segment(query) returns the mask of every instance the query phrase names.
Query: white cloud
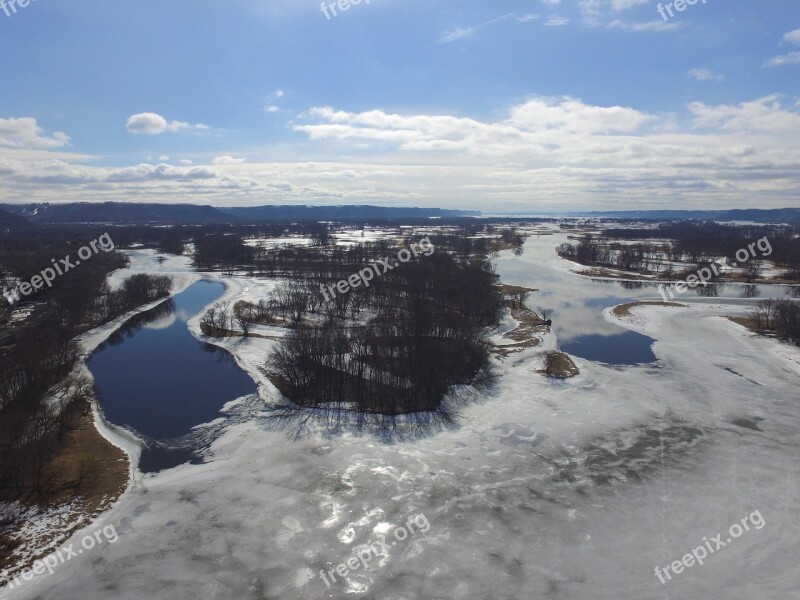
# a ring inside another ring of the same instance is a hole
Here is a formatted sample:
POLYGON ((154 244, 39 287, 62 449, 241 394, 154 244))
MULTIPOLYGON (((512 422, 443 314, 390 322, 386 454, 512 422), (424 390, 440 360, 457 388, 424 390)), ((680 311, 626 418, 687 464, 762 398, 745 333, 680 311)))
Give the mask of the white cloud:
POLYGON ((0 119, 0 145, 14 148, 45 149, 56 148, 69 145, 70 139, 67 135, 61 132, 54 132, 51 136, 47 136, 44 131, 38 124, 36 119, 31 117, 19 118, 0 119))
POLYGON ((611 3, 612 9, 617 12, 631 9, 637 6, 643 5, 649 1, 647 0, 612 0, 611 3))
POLYGON ((557 98, 536 97, 511 108, 507 119, 499 123, 489 124, 467 118, 419 115, 403 116, 375 110, 362 113, 350 113, 322 107, 312 109, 307 116, 321 122, 294 126, 295 130, 304 132, 312 139, 331 139, 341 141, 359 139, 382 143, 397 144, 400 150, 457 150, 477 154, 493 153, 504 148, 511 153, 521 145, 535 146, 557 140, 566 134, 585 135, 634 131, 653 118, 636 110, 622 107, 595 107, 569 97, 557 98))
POLYGON ((264 111, 268 113, 278 113, 281 109, 275 102, 279 101, 286 95, 283 89, 278 89, 268 94, 267 99, 267 103, 264 107, 264 111))
POLYGON ((672 31, 677 29, 682 25, 677 22, 665 22, 662 20, 656 20, 644 22, 631 22, 614 18, 608 25, 609 28, 616 29, 621 29, 634 32, 667 31, 672 31))
POLYGON ((217 156, 212 160, 212 164, 217 165, 222 165, 241 164, 246 162, 246 158, 237 158, 230 156, 225 155, 223 156, 217 156))
POLYGON ((186 130, 206 131, 210 129, 208 126, 201 124, 195 124, 174 120, 169 122, 159 114, 150 112, 145 112, 132 115, 127 119, 126 128, 130 133, 137 134, 157 135, 166 131, 175 132, 186 130))
POLYGON ((742 131, 756 133, 768 133, 784 135, 796 135, 800 140, 800 114, 782 108, 777 94, 736 105, 722 105, 710 106, 700 102, 693 102, 686 105, 694 118, 692 127, 711 127, 726 131, 742 131))
MULTIPOLYGON (((591 27, 603 26, 606 20, 613 17, 616 21, 616 14, 635 8, 648 2, 650 0, 579 0, 578 5, 584 25, 591 27)), ((618 24, 614 28, 625 28, 630 29, 630 27, 623 27, 618 24)), ((625 23, 623 20, 618 23, 625 23)))
POLYGON ((444 44, 451 43, 458 40, 472 36, 480 30, 487 27, 507 21, 511 21, 523 24, 538 20, 539 16, 535 14, 530 14, 518 15, 515 13, 507 13, 474 26, 464 27, 455 27, 449 30, 435 42, 438 44, 444 44))
POLYGON ((800 28, 795 30, 787 33, 783 36, 782 40, 787 43, 793 44, 800 45, 800 28))
POLYGON ((717 74, 706 68, 695 68, 688 71, 687 77, 699 81, 709 81, 720 82, 725 80, 725 75, 717 74))
POLYGON ((558 14, 554 14, 549 16, 543 25, 550 27, 558 27, 568 25, 569 19, 558 14))
POLYGON ((208 167, 196 167, 186 168, 163 164, 154 165, 146 164, 141 164, 133 167, 106 170, 101 181, 114 182, 133 182, 153 179, 158 180, 178 180, 213 179, 219 176, 218 172, 208 167))
POLYGON ((654 114, 629 106, 599 106, 575 98, 535 96, 507 107, 493 120, 429 113, 396 114, 377 109, 354 113, 329 107, 313 108, 289 124, 305 138, 296 147, 304 161, 264 162, 253 157, 274 154, 276 147, 247 148, 248 162, 242 162, 243 149, 231 149, 229 155, 217 156, 213 165, 140 164, 127 167, 105 167, 64 158, 67 152, 0 148, 0 202, 24 197, 32 201, 166 201, 240 205, 274 203, 337 204, 360 202, 474 208, 490 206, 495 210, 605 207, 634 208, 646 201, 650 207, 778 206, 791 204, 800 194, 800 109, 794 96, 784 107, 777 95, 718 106, 695 101, 676 113, 654 114))
POLYGON ((800 51, 793 51, 783 55, 778 55, 768 60, 765 64, 766 67, 778 67, 782 66, 800 64, 800 51))
POLYGON ((475 29, 471 27, 462 28, 458 27, 451 30, 437 40, 437 44, 443 44, 450 43, 463 38, 469 36, 474 35, 475 29))

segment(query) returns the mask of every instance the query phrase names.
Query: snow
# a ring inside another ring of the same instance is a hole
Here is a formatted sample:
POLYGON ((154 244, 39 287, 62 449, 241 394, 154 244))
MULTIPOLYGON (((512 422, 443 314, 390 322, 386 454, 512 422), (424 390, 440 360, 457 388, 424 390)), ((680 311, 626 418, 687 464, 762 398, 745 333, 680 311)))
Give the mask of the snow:
POLYGON ((307 237, 294 236, 290 237, 270 238, 247 238, 242 241, 246 246, 268 248, 272 249, 287 246, 310 246, 314 245, 314 240, 307 237))
MULTIPOLYGON (((577 326, 593 333, 600 327, 637 330, 653 337, 660 367, 612 368, 576 358, 580 376, 557 383, 536 373, 541 354, 558 341, 552 334, 543 347, 531 348, 496 363, 498 383, 461 404, 456 427, 421 436, 395 437, 389 443, 378 434, 345 429, 333 436, 324 427, 311 427, 298 437, 296 427, 264 419, 263 410, 279 396, 259 369, 275 341, 255 338, 220 341, 259 384, 260 399, 243 398, 226 408, 252 409, 250 419, 233 421, 213 443, 208 463, 184 466, 146 477, 136 476, 128 492, 101 518, 119 531, 119 542, 78 557, 4 597, 19 599, 269 598, 314 600, 323 598, 440 599, 517 598, 662 600, 668 598, 783 599, 793 597, 800 585, 797 454, 800 443, 800 412, 797 402, 800 350, 756 337, 722 317, 745 309, 716 299, 683 307, 635 307, 633 322, 614 320, 603 306, 577 326), (653 573, 656 565, 664 566, 758 508, 767 523, 663 586, 653 573), (320 569, 329 570, 420 512, 432 525, 330 588, 319 577, 320 569), (732 419, 759 417, 761 432, 739 427, 732 419)), ((498 268, 504 282, 541 288, 528 304, 546 303, 548 292, 562 298, 604 297, 598 285, 568 271, 553 251, 559 236, 530 239, 522 258, 504 252, 498 268)), ((138 250, 129 270, 172 272, 183 288, 201 277, 175 259, 159 264, 153 255, 138 250)), ((258 299, 267 294, 275 282, 202 275, 226 283, 225 300, 258 299)), ((111 331, 88 335, 87 347, 111 331)), ((119 442, 120 432, 109 427, 107 433, 119 442)), ((189 325, 197 334, 197 316, 189 325)))

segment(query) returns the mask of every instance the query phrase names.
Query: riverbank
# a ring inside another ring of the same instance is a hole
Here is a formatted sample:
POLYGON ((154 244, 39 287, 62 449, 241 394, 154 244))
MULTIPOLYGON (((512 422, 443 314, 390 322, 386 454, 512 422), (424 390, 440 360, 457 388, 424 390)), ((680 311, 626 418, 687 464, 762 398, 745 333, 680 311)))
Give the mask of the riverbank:
POLYGON ((48 497, 28 504, 18 505, 18 518, 16 524, 6 529, 0 539, 0 571, 4 582, 49 553, 77 531, 85 527, 115 503, 128 487, 131 462, 127 453, 104 437, 96 426, 92 401, 86 399, 69 417, 69 428, 60 446, 46 466, 44 478, 51 483, 48 497), (59 526, 40 528, 35 525, 41 522, 47 523, 57 519, 59 526))
MULTIPOLYGON (((92 393, 70 419, 70 427, 61 445, 46 466, 52 492, 47 498, 7 506, 0 544, 0 581, 4 583, 37 560, 55 550, 111 509, 137 482, 137 466, 142 447, 141 442, 125 430, 106 422, 96 398, 92 393)), ((92 375, 85 362, 94 350, 134 315, 147 311, 166 299, 159 299, 78 336, 75 341, 79 345, 81 356, 71 376, 93 382, 92 375)), ((112 272, 107 279, 113 290, 128 276, 143 272, 173 275, 172 297, 200 278, 199 274, 187 273, 188 260, 174 257, 160 263, 161 267, 154 270, 152 264, 140 263, 112 272), (170 265, 176 269, 174 273, 169 271, 170 265)))

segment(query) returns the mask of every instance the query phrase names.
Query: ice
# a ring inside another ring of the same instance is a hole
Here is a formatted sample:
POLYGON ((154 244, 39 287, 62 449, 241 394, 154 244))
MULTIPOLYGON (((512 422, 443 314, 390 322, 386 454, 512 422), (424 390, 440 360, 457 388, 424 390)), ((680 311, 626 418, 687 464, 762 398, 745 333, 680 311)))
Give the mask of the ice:
MULTIPOLYGON (((723 317, 744 307, 717 302, 693 303, 685 308, 649 307, 635 309, 631 323, 606 314, 602 326, 610 331, 635 330, 653 337, 660 367, 612 368, 576 358, 581 375, 556 383, 536 373, 544 347, 528 349, 496 364, 498 383, 460 407, 456 428, 388 441, 376 433, 346 429, 332 436, 322 426, 297 437, 291 425, 275 426, 255 405, 251 418, 231 423, 212 444, 209 461, 148 476, 135 475, 129 491, 101 519, 116 526, 119 542, 79 556, 6 596, 17 599, 234 599, 257 598, 506 599, 517 598, 662 600, 666 598, 786 599, 798 596, 800 536, 797 457, 800 446, 800 410, 797 403, 800 350, 755 337, 723 317), (653 572, 758 509, 767 522, 663 586, 653 572), (431 522, 429 531, 411 534, 363 567, 327 586, 319 577, 420 512, 431 522), (739 418, 757 419, 759 431, 736 424, 739 418)), ((507 283, 533 286, 562 298, 599 293, 553 255, 559 238, 536 238, 522 258, 504 252, 499 271, 507 283), (538 281, 523 280, 523 273, 535 273, 538 281)), ((259 384, 260 400, 239 399, 231 408, 255 401, 264 410, 279 397, 260 369, 275 340, 250 338, 219 341, 259 384)), ((172 272, 182 287, 201 277, 177 259, 161 264, 146 251, 138 251, 129 270, 172 272)), ((276 283, 206 274, 227 284, 226 300, 259 299, 276 283)), ((109 426, 103 432, 131 453, 136 452, 120 430, 109 426)), ((587 332, 596 332, 598 317, 584 318, 577 309, 573 314, 587 332)), ((88 347, 111 331, 87 335, 88 347)), ((189 324, 197 333, 197 316, 189 324)))

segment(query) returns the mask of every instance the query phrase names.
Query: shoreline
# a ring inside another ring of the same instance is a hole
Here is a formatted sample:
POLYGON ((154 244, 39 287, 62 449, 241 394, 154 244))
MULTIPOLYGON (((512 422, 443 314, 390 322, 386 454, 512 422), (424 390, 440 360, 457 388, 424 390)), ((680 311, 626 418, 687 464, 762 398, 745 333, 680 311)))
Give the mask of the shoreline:
MULTIPOLYGON (((46 533, 35 537, 28 532, 28 517, 17 521, 6 535, 12 538, 23 538, 22 543, 12 549, 7 563, 0 571, 2 581, 1 596, 11 591, 7 583, 34 563, 83 533, 89 528, 104 521, 129 492, 137 488, 142 476, 137 467, 144 443, 134 434, 106 420, 96 395, 91 391, 87 413, 80 418, 76 427, 65 436, 50 462, 51 468, 60 462, 70 464, 79 453, 70 450, 76 437, 82 437, 80 447, 89 446, 107 453, 106 460, 124 460, 124 465, 118 471, 103 473, 105 479, 124 479, 124 483, 111 493, 81 502, 82 494, 75 494, 52 503, 43 504, 15 502, 20 512, 33 518, 51 519, 54 514, 62 517, 58 525, 46 528, 46 533), (106 444, 112 448, 103 448, 106 444)), ((79 335, 72 340, 80 348, 78 362, 68 377, 83 377, 94 386, 94 378, 87 365, 88 358, 98 347, 131 318, 154 307, 181 292, 201 278, 192 273, 180 273, 183 277, 173 276, 173 287, 169 296, 141 306, 79 335)), ((108 273, 107 281, 119 280, 140 271, 128 267, 108 273)), ((43 575, 36 575, 28 584, 37 580, 43 575)), ((90 478, 98 474, 92 470, 90 478)), ((89 484, 88 491, 96 491, 89 484)))

